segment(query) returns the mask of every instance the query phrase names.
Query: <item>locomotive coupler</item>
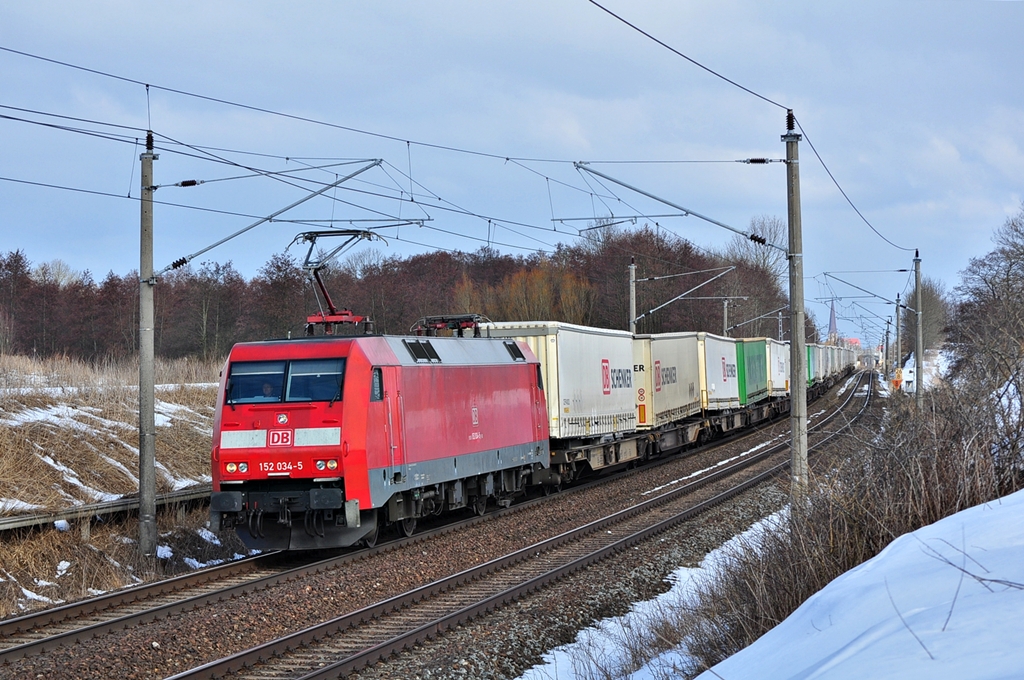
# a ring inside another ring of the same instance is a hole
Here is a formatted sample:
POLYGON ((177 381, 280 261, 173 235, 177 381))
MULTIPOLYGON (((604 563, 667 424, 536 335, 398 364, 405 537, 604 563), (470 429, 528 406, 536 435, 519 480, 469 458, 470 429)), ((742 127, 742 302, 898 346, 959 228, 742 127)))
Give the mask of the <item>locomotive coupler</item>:
POLYGON ((277 523, 283 525, 290 527, 292 523, 292 514, 291 509, 289 506, 293 499, 281 498, 280 501, 280 510, 279 510, 277 523))

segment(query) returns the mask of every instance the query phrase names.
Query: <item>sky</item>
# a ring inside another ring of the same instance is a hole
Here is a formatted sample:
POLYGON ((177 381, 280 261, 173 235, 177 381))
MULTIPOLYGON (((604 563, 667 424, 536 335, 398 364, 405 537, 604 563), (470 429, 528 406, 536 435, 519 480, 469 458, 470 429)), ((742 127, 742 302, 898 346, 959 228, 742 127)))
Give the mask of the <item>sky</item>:
MULTIPOLYGON (((0 254, 19 249, 35 264, 59 259, 97 279, 139 268, 140 145, 148 128, 155 133, 155 266, 160 271, 178 258, 195 256, 191 264, 229 261, 248 278, 302 232, 340 228, 369 229, 384 239, 354 246, 400 257, 442 249, 472 252, 484 246, 524 255, 589 238, 595 218, 612 218, 628 230, 647 224, 709 249, 721 248, 734 234, 677 208, 747 231, 755 216, 787 217, 786 167, 783 163, 747 164, 746 158, 784 159, 785 109, 792 108, 803 136, 799 146, 805 285, 809 311, 827 325, 829 300, 837 296, 840 333, 874 342, 891 308, 859 289, 890 300, 908 288, 915 248, 920 250, 923 274, 953 288, 971 259, 992 250, 991 233, 1022 208, 1024 167, 1024 53, 1018 47, 1024 3, 1003 1, 811 2, 601 0, 602 5, 696 63, 646 37, 588 0, 286 3, 250 2, 143 4, 112 0, 85 4, 43 1, 0 6, 0 254), (359 175, 266 223, 208 251, 212 244, 368 165, 359 175), (200 180, 196 187, 173 187, 182 180, 200 180), (576 168, 576 161, 610 179, 576 168)), ((288 251, 302 261, 306 247, 295 245, 288 251)), ((322 238, 322 248, 343 242, 322 238)))
MULTIPOLYGON (((1024 491, 971 508, 896 539, 876 557, 840 576, 757 641, 699 676, 699 680, 742 680, 904 678, 999 680, 1019 677, 1024 663, 1024 567, 1024 491)), ((684 606, 697 584, 719 570, 739 543, 754 540, 768 525, 784 520, 784 515, 774 515, 708 555, 698 568, 681 568, 671 575, 672 589, 653 600, 636 603, 628 615, 603 620, 580 633, 575 642, 548 652, 542 662, 525 673, 520 680, 582 680, 600 675, 573 665, 573 659, 597 659, 607 668, 615 668, 628 658, 621 643, 674 607, 684 606)), ((641 667, 618 676, 631 680, 653 680, 673 676, 669 671, 686 663, 686 649, 667 651, 641 667)))

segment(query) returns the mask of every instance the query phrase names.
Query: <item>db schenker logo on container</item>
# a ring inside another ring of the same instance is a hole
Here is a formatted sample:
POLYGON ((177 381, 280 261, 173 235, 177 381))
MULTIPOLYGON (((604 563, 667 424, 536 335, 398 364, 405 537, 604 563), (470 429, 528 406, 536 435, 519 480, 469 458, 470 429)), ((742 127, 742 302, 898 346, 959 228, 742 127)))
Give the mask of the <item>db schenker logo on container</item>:
POLYGON ((601 365, 602 371, 602 390, 604 395, 610 395, 614 389, 632 388, 632 373, 630 369, 611 369, 609 359, 602 359, 601 365))

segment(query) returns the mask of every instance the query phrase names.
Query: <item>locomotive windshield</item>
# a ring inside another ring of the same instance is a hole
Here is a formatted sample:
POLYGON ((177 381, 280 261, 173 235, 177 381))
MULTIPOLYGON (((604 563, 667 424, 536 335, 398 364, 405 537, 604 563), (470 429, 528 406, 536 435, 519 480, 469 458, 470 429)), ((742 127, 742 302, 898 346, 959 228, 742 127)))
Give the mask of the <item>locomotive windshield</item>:
POLYGON ((226 399, 228 404, 328 401, 333 402, 341 398, 345 362, 344 358, 284 361, 237 362, 230 365, 226 399))
POLYGON ((345 359, 324 359, 298 360, 290 362, 287 391, 285 400, 289 402, 324 401, 332 401, 339 400, 341 396, 345 359))

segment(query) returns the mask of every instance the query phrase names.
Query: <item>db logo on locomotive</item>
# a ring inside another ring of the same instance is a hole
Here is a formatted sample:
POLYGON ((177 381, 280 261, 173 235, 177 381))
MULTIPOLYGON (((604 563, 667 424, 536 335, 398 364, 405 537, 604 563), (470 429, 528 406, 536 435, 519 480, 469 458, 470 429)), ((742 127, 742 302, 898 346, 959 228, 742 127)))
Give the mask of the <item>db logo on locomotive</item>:
POLYGON ((291 446, 293 442, 293 430, 271 430, 269 433, 269 446, 291 446))

